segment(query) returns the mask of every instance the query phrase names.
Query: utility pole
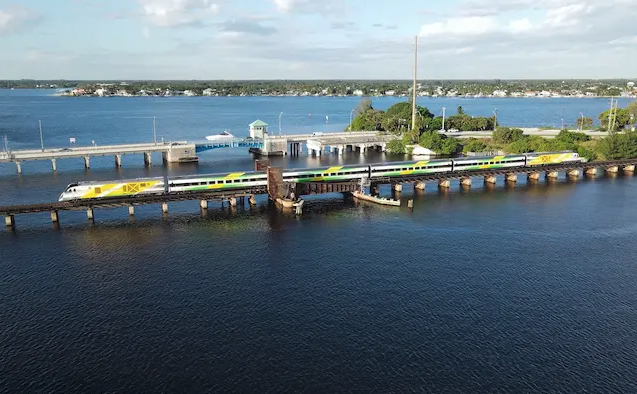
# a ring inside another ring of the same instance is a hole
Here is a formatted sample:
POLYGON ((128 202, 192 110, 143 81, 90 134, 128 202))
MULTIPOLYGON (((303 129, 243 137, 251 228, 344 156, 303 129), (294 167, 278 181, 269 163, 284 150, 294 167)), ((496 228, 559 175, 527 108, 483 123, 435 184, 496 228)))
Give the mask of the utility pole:
POLYGON ((417 78, 418 56, 418 36, 415 36, 415 49, 414 64, 413 87, 412 96, 413 94, 412 103, 412 126, 411 128, 414 132, 416 124, 416 100, 417 78))
POLYGON ((156 128, 156 119, 157 118, 153 117, 153 130, 154 144, 157 145, 156 128))
POLYGON ((584 121, 584 116, 582 112, 580 112, 581 117, 580 126, 580 131, 583 131, 584 121))
POLYGON ((42 152, 44 152, 43 139, 42 128, 42 124, 40 119, 39 121, 39 131, 40 135, 41 147, 42 152))
POLYGON ((446 108, 444 107, 442 107, 442 118, 443 116, 442 123, 442 129, 444 132, 445 128, 445 114, 446 108))

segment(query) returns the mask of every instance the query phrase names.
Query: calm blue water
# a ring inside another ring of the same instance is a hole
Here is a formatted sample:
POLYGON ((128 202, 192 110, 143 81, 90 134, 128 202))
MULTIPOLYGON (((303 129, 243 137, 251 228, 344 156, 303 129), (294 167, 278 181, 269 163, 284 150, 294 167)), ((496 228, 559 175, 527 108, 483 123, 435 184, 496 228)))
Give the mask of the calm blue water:
MULTIPOLYGON (((637 179, 622 175, 570 182, 525 184, 487 188, 478 183, 464 192, 453 182, 451 192, 440 192, 431 184, 423 195, 405 187, 402 199, 415 198, 414 210, 358 204, 337 194, 309 198, 302 218, 278 212, 261 198, 258 206, 233 209, 213 204, 203 217, 196 202, 173 203, 166 218, 157 206, 138 207, 133 221, 123 208, 96 211, 96 223, 87 224, 84 212, 61 212, 61 227, 52 227, 47 214, 17 216, 17 231, 0 231, 0 392, 16 393, 63 392, 329 392, 463 392, 628 393, 637 391, 637 345, 634 328, 637 324, 636 208, 637 179)), ((43 119, 46 144, 63 146, 69 136, 103 143, 150 140, 153 115, 169 139, 194 139, 220 129, 243 130, 256 117, 278 127, 278 113, 283 111, 283 131, 343 129, 355 100, 334 98, 182 99, 60 99, 13 91, 0 97, 1 134, 7 133, 13 146, 38 147, 37 119, 43 119), (331 125, 321 126, 321 114, 329 114, 331 125)), ((69 181, 160 174, 251 169, 253 160, 243 149, 206 153, 198 165, 143 168, 141 157, 127 157, 117 173, 110 158, 94 159, 92 170, 85 171, 78 162, 61 161, 59 174, 51 174, 47 163, 27 163, 23 177, 16 176, 12 165, 0 165, 0 205, 53 200, 69 181)), ((602 112, 605 100, 495 100, 502 116, 511 108, 508 123, 536 125, 535 119, 554 119, 561 106, 602 112)), ((282 165, 291 166, 396 159, 392 157, 347 155, 339 157, 280 159, 282 165)), ((447 109, 459 104, 476 116, 494 106, 490 100, 448 100, 447 109)), ((375 101, 389 107, 392 99, 375 101)))

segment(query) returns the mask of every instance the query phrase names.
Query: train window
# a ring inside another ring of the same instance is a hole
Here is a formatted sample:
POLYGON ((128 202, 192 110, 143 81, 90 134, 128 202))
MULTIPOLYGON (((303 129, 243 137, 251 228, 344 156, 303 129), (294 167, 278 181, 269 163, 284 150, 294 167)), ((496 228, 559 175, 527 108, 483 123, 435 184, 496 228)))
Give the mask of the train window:
POLYGON ((102 192, 102 191, 101 187, 96 187, 94 191, 96 195, 97 194, 101 194, 102 192))

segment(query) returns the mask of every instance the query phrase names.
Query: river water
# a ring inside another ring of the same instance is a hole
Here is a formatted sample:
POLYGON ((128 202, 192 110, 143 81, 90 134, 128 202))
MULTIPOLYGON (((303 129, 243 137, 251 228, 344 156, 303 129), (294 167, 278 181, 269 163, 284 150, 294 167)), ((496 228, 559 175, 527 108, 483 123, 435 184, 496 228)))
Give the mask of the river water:
MULTIPOLYGON (((402 199, 414 198, 414 210, 357 203, 338 194, 308 198, 302 218, 279 212, 261 198, 257 207, 230 209, 214 203, 203 217, 196 202, 172 203, 165 218, 157 205, 137 207, 135 219, 129 220, 125 208, 96 211, 95 224, 88 224, 84 212, 61 212, 61 226, 52 227, 47 214, 18 216, 16 231, 0 231, 0 393, 69 392, 328 392, 464 392, 628 393, 637 391, 637 343, 634 328, 637 324, 637 211, 634 204, 637 181, 632 175, 528 184, 522 178, 515 187, 477 185, 463 192, 454 181, 449 192, 440 192, 432 183, 422 195, 405 186, 402 199)), ((173 140, 198 138, 227 128, 239 136, 258 117, 277 128, 281 111, 283 132, 343 130, 357 101, 343 98, 71 99, 42 96, 40 92, 0 92, 0 135, 6 133, 13 148, 39 147, 37 120, 42 119, 45 146, 65 146, 70 136, 82 143, 148 142, 152 137, 152 117, 156 116, 158 134, 173 140)), ((206 152, 198 165, 143 168, 141 156, 125 157, 123 169, 114 170, 112 158, 93 158, 90 171, 74 160, 58 161, 59 173, 51 174, 48 163, 27 163, 20 178, 11 164, 0 165, 0 205, 55 200, 65 185, 76 180, 251 169, 254 161, 243 149, 206 152)), ((428 107, 461 105, 471 114, 480 115, 497 106, 503 123, 534 126, 542 122, 555 123, 563 108, 573 119, 581 112, 600 113, 608 103, 590 99, 429 100, 428 107)), ((368 156, 348 155, 337 157, 276 159, 278 164, 293 167, 401 159, 382 155, 368 156)), ((381 109, 398 100, 389 98, 374 101, 381 109)))

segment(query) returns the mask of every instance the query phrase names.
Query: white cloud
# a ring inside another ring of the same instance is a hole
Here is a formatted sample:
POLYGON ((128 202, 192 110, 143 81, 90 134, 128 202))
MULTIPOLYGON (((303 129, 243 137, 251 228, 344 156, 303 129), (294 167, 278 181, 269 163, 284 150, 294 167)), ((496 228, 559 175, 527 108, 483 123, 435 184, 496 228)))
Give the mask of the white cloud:
POLYGON ((420 37, 434 37, 444 35, 464 36, 479 35, 489 33, 497 29, 497 22, 495 18, 486 16, 476 16, 472 17, 466 17, 452 18, 448 19, 444 22, 438 22, 422 26, 420 33, 420 37))
POLYGON ((138 0, 141 4, 144 17, 152 24, 162 27, 172 27, 201 24, 218 14, 219 10, 219 5, 211 0, 138 0))
POLYGON ((142 36, 145 38, 150 38, 151 35, 150 30, 148 27, 143 27, 142 32, 142 36))
POLYGON ((344 8, 343 0, 271 0, 277 8, 279 12, 286 13, 293 12, 304 13, 333 14, 343 10, 344 8))
POLYGON ((515 20, 510 22, 507 27, 507 30, 514 34, 521 34, 529 32, 537 28, 533 24, 527 17, 523 19, 515 20))
POLYGON ((15 33, 26 27, 31 23, 37 22, 41 17, 36 11, 20 6, 10 6, 5 9, 0 9, 0 36, 15 33))

